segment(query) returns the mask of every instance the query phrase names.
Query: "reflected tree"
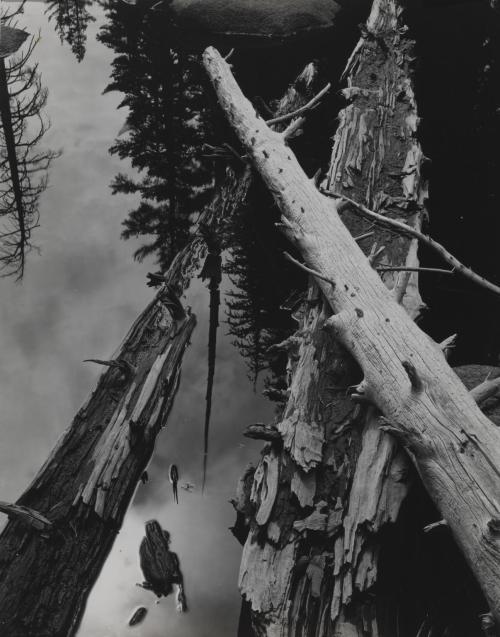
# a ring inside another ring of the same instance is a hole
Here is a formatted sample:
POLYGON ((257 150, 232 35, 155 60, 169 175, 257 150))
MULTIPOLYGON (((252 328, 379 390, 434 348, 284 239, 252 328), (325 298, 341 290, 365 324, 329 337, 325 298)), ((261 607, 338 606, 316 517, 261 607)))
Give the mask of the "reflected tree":
POLYGON ((190 235, 190 228, 196 221, 196 214, 210 198, 213 185, 212 169, 206 166, 201 150, 204 142, 210 141, 209 108, 204 91, 206 80, 200 67, 198 56, 176 48, 167 13, 121 3, 109 7, 107 13, 108 21, 99 34, 99 39, 117 53, 113 63, 112 79, 105 91, 119 91, 124 95, 120 107, 129 109, 126 122, 110 152, 124 159, 129 159, 139 176, 119 174, 112 183, 112 192, 138 195, 141 201, 124 222, 123 238, 148 237, 148 241, 136 251, 135 256, 139 261, 154 254, 162 272, 166 270, 176 252, 186 243, 190 235))
POLYGON ((48 4, 46 12, 50 21, 55 20, 55 27, 61 41, 68 44, 79 62, 84 58, 86 47, 86 33, 88 24, 95 21, 95 17, 91 14, 89 10, 93 3, 92 0, 51 0, 48 4))
MULTIPOLYGON (((105 91, 120 91, 123 95, 120 107, 129 109, 124 124, 110 152, 124 159, 129 159, 139 176, 118 173, 112 184, 112 192, 140 196, 140 203, 127 215, 122 236, 126 239, 144 237, 146 241, 134 254, 138 261, 153 255, 163 273, 173 257, 197 228, 197 216, 212 196, 217 170, 213 161, 207 163, 207 154, 218 157, 216 167, 235 160, 231 147, 217 148, 212 144, 228 138, 228 133, 221 133, 219 114, 207 97, 210 93, 197 55, 182 48, 167 9, 155 10, 149 2, 137 6, 118 1, 107 7, 107 22, 97 38, 115 51, 111 81, 105 91)), ((258 236, 268 236, 267 228, 256 228, 251 216, 243 213, 225 235, 231 236, 231 253, 225 269, 238 289, 231 293, 228 304, 228 321, 237 346, 247 361, 251 379, 255 382, 261 370, 282 367, 266 349, 285 336, 287 316, 279 307, 294 285, 268 277, 269 271, 285 273, 286 281, 297 280, 295 272, 284 264, 274 268, 273 245, 267 246, 263 261, 258 236)), ((209 362, 207 397, 207 421, 210 417, 210 385, 213 378, 213 365, 209 362)), ((212 337, 209 358, 213 358, 217 318, 211 324, 212 337)), ((254 189, 253 199, 259 202, 256 209, 266 200, 266 194, 254 189)), ((216 316, 215 289, 210 280, 212 317, 216 316)), ((274 96, 278 86, 271 88, 274 96)))
POLYGON ((281 238, 270 227, 264 233, 261 226, 266 223, 265 216, 247 208, 235 217, 231 224, 231 232, 233 240, 224 268, 235 288, 228 293, 226 303, 226 321, 229 327, 229 332, 234 338, 234 343, 247 363, 249 376, 255 386, 259 374, 265 370, 271 371, 271 375, 266 380, 267 392, 270 398, 279 398, 281 387, 286 385, 282 382, 283 368, 283 360, 273 352, 272 347, 290 334, 293 328, 293 323, 283 305, 292 294, 295 287, 304 284, 300 274, 288 267, 286 262, 277 254, 276 245, 281 243, 281 238))
MULTIPOLYGON (((227 139, 215 118, 205 78, 199 63, 199 56, 182 48, 167 9, 155 10, 147 3, 136 5, 119 2, 107 7, 107 22, 97 38, 115 52, 111 81, 105 91, 117 91, 124 95, 119 107, 129 109, 124 124, 110 152, 130 162, 139 175, 118 174, 112 184, 112 192, 137 196, 141 199, 124 222, 123 238, 144 238, 145 242, 134 254, 138 260, 154 256, 161 272, 165 272, 177 251, 197 232, 204 236, 209 254, 202 273, 210 292, 206 405, 204 423, 203 490, 206 484, 209 433, 216 359, 216 348, 220 303, 220 249, 230 247, 232 252, 225 269, 239 289, 232 292, 228 302, 228 319, 235 344, 248 363, 250 378, 256 383, 258 375, 264 368, 273 372, 266 380, 268 396, 278 398, 285 385, 283 376, 285 357, 268 354, 268 348, 286 336, 293 327, 286 314, 278 306, 288 295, 292 284, 268 276, 268 267, 276 274, 284 271, 287 282, 296 278, 282 262, 277 269, 271 243, 266 249, 268 257, 262 261, 257 236, 269 236, 262 228, 255 228, 250 215, 243 213, 234 227, 217 229, 225 245, 215 247, 213 232, 209 237, 197 223, 199 214, 211 199, 218 169, 228 162, 235 162, 236 153, 227 143, 223 148, 212 145, 227 139), (223 237, 231 237, 231 246, 223 237)), ((255 189, 254 196, 257 201, 265 200, 266 194, 255 189)))
POLYGON ((207 255, 200 276, 203 281, 207 281, 210 297, 209 316, 208 351, 208 367, 204 429, 203 473, 202 484, 202 493, 204 492, 206 483, 210 419, 211 415, 213 386, 215 374, 217 335, 219 324, 220 294, 220 285, 222 278, 222 260, 221 256, 222 238, 219 226, 212 228, 205 226, 201 226, 200 230, 207 246, 207 255))
MULTIPOLYGON (((5 275, 14 275, 20 280, 24 274, 26 254, 34 247, 31 239, 33 230, 39 225, 39 197, 47 186, 48 169, 57 152, 38 148, 49 124, 43 113, 47 98, 47 90, 42 86, 37 64, 30 61, 39 37, 31 36, 24 47, 0 59, 0 225, 0 267, 5 275)), ((14 29, 14 20, 22 10, 22 6, 11 14, 4 12, 2 19, 3 30, 14 29)))

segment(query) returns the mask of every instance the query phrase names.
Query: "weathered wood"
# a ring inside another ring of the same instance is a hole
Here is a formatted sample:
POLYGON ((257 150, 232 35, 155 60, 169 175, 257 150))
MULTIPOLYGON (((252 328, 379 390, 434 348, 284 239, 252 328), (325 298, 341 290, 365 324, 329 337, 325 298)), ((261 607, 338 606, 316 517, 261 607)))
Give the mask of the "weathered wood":
MULTIPOLYGON (((280 542, 262 547, 262 529, 254 525, 248 543, 259 539, 261 550, 245 551, 240 573, 244 595, 253 605, 253 623, 258 635, 279 634, 306 635, 376 634, 384 634, 376 618, 376 600, 368 593, 377 581, 379 542, 377 532, 387 523, 394 522, 408 487, 408 470, 404 454, 399 451, 393 438, 380 430, 375 410, 355 404, 346 391, 359 377, 359 369, 348 352, 325 335, 323 327, 331 312, 312 284, 296 334, 277 347, 289 352, 289 398, 279 425, 285 448, 281 457, 283 499, 300 498, 307 508, 294 512, 293 505, 272 515, 271 524, 282 530, 280 542), (286 542, 298 543, 298 551, 288 554, 289 564, 274 562, 292 573, 291 578, 261 577, 264 570, 269 577, 268 551, 279 550, 286 542), (265 605, 264 590, 273 587, 273 609, 265 605), (322 571, 321 596, 311 577, 311 568, 316 580, 322 571), (295 514, 297 518, 291 527, 288 517, 295 514), (304 498, 306 482, 312 492, 304 498), (279 591, 276 582, 284 587, 279 591)), ((376 23, 369 38, 363 38, 346 71, 349 103, 340 113, 326 185, 335 182, 338 192, 347 192, 360 201, 371 201, 375 198, 397 200, 401 213, 419 228, 423 217, 426 186, 419 176, 422 155, 415 138, 417 116, 409 69, 413 42, 407 37, 378 40, 376 23), (393 179, 397 171, 410 173, 407 156, 414 158, 412 181, 393 179), (377 72, 378 82, 373 81, 373 72, 377 72), (385 106, 394 103, 392 111, 385 106)), ((378 261, 393 267, 417 267, 416 242, 377 229, 369 232, 355 216, 345 221, 367 255, 378 253, 378 261)), ((416 274, 384 274, 384 278, 414 319, 421 306, 416 274)))
MULTIPOLYGON (((411 456, 429 493, 440 510, 482 588, 496 619, 500 619, 500 550, 497 524, 500 514, 500 433, 480 411, 456 375, 449 367, 440 348, 418 328, 384 285, 340 219, 336 205, 318 191, 314 183, 307 179, 291 150, 287 147, 281 135, 269 129, 242 94, 232 75, 229 67, 213 48, 204 52, 204 61, 222 106, 230 122, 282 211, 285 232, 301 252, 307 265, 333 281, 335 286, 319 279, 318 284, 336 314, 328 322, 336 339, 351 352, 363 371, 365 379, 358 386, 354 397, 367 399, 382 412, 411 456)), ((397 33, 399 8, 393 0, 376 0, 368 25, 368 34, 376 22, 380 38, 397 33)), ((295 551, 295 544, 289 544, 271 556, 274 561, 295 551)), ((277 600, 271 597, 264 600, 272 610, 277 600)), ((389 202, 391 209, 397 208, 397 202, 389 202)))

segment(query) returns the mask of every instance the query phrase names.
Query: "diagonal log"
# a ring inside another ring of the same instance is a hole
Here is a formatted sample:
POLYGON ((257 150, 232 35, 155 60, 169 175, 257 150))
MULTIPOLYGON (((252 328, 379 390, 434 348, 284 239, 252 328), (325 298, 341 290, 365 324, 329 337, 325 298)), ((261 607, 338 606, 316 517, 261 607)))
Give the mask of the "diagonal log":
MULTIPOLYGON (((500 618, 500 433, 482 413, 446 361, 440 348, 417 327, 382 282, 340 219, 335 203, 319 192, 315 184, 308 179, 281 134, 270 130, 241 92, 229 66, 214 48, 210 47, 204 53, 204 63, 226 116, 282 212, 284 231, 301 253, 307 265, 332 281, 334 285, 321 279, 317 281, 335 314, 328 322, 332 334, 354 357, 364 372, 364 380, 358 389, 358 395, 373 403, 391 424, 391 429, 409 453, 430 495, 448 523, 453 535, 481 586, 496 619, 500 618)), ((393 15, 387 13, 387 29, 392 28, 393 15)))

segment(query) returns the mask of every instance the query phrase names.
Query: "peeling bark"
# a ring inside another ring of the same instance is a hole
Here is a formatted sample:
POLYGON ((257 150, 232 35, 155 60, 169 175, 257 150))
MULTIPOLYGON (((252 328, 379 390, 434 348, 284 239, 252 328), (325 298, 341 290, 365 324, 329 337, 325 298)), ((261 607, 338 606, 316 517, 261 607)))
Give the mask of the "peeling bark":
MULTIPOLYGON (((284 585, 274 611, 255 602, 260 593, 249 588, 250 572, 260 590, 267 580, 258 576, 263 561, 269 569, 267 549, 244 552, 240 576, 241 591, 252 603, 257 634, 286 634, 286 626, 290 635, 321 634, 376 634, 375 605, 365 594, 376 583, 378 554, 377 532, 387 523, 395 521, 408 487, 408 467, 405 455, 399 451, 393 438, 380 430, 377 415, 373 409, 356 406, 347 394, 347 387, 359 380, 359 370, 349 353, 325 335, 324 328, 330 312, 312 283, 297 333, 280 347, 289 351, 289 397, 282 417, 277 425, 285 450, 280 462, 295 465, 287 488, 290 496, 298 499, 301 509, 290 533, 290 541, 302 545, 295 553, 287 552, 289 563, 284 567, 295 574, 291 579, 277 579, 284 585), (308 571, 295 568, 302 559, 314 564, 315 585, 310 584, 308 571), (324 589, 328 594, 318 595, 320 570, 324 589), (344 606, 350 606, 349 621, 343 615, 344 606), (314 549, 310 548, 311 531, 314 535, 314 549), (356 602, 350 602, 354 589, 357 593, 356 602), (367 631, 367 612, 372 618, 367 631)), ((340 114, 326 186, 336 185, 336 192, 346 191, 360 201, 374 206, 374 197, 385 206, 396 200, 398 213, 420 228, 424 212, 425 185, 419 175, 422 154, 415 139, 417 117, 409 69, 412 41, 404 38, 387 48, 376 40, 379 24, 371 26, 373 37, 361 40, 346 69, 348 88, 344 92, 350 103, 340 114), (405 173, 406 181, 394 180, 394 172, 405 173), (409 156, 414 160, 410 171, 409 156)), ((377 262, 395 266, 417 267, 416 242, 378 230, 361 241, 366 255, 385 247, 377 262)), ((396 290, 409 314, 414 318, 422 305, 418 290, 417 273, 384 274, 386 285, 396 290)), ((353 236, 366 235, 368 225, 355 218, 345 220, 353 236)), ((254 542, 260 531, 256 526, 248 542, 254 542)), ((280 528, 283 521, 273 516, 275 527, 280 528)))
MULTIPOLYGON (((380 635, 372 601, 360 596, 376 583, 378 544, 375 533, 384 525, 395 520, 407 489, 407 461, 390 436, 380 430, 380 411, 386 416, 385 426, 401 440, 479 581, 497 619, 500 615, 500 549, 495 529, 499 513, 499 436, 447 364, 440 349, 411 322, 421 305, 415 273, 386 273, 382 282, 345 228, 334 205, 305 176, 282 135, 268 129, 247 104, 227 66, 212 48, 205 51, 205 63, 224 111, 283 212, 283 228, 311 268, 323 276, 316 281, 336 315, 332 317, 323 300, 310 298, 300 325, 288 401, 282 422, 278 424, 285 449, 280 453, 279 485, 272 510, 264 522, 254 519, 244 551, 240 573, 240 589, 251 605, 253 622, 257 635, 380 635), (365 400, 377 406, 362 410, 345 396, 347 380, 361 375, 346 348, 365 374, 352 396, 357 401, 365 400), (335 341, 316 328, 317 324, 330 326, 335 341), (402 299, 406 313, 395 301, 402 299)), ((362 203, 418 227, 422 219, 425 187, 420 178, 422 154, 415 137, 417 117, 411 82, 412 45, 400 20, 400 9, 393 0, 375 0, 367 27, 348 64, 348 88, 343 92, 352 103, 342 111, 326 186, 338 194, 344 190, 362 203)), ((416 243, 379 231, 375 240, 385 248, 378 261, 386 265, 416 265, 416 243)), ((354 236, 367 232, 362 221, 344 219, 354 236)), ((368 254, 370 244, 362 244, 368 254)))

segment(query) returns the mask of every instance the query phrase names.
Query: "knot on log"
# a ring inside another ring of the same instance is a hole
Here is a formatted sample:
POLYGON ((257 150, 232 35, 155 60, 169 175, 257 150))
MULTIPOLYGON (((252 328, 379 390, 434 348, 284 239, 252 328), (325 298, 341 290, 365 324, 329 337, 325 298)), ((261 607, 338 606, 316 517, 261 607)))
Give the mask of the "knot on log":
POLYGON ((402 365, 405 370, 410 381, 411 385, 413 391, 418 392, 422 391, 423 387, 422 382, 418 374, 416 369, 412 363, 408 361, 402 361, 402 365))
POLYGON ((498 518, 493 518, 488 521, 487 526, 490 533, 497 536, 500 535, 500 519, 498 518))

